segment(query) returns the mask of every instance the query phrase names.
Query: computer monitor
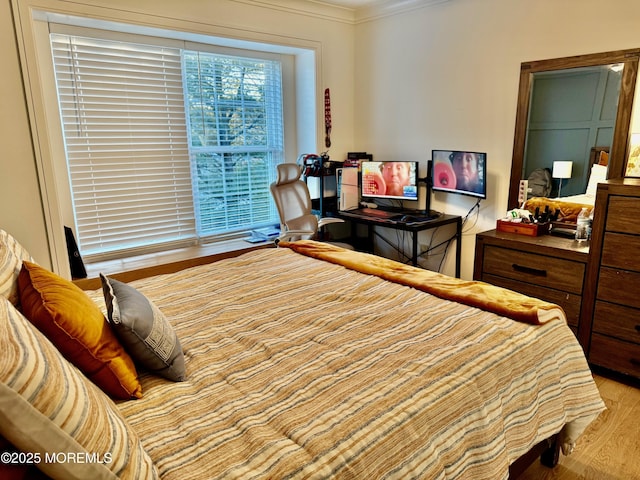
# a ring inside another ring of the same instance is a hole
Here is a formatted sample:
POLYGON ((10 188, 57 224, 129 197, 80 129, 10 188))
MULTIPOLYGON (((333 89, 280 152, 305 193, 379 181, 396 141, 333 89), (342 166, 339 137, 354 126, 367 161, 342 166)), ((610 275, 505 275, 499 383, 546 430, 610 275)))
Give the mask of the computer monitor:
POLYGON ((482 199, 486 199, 486 153, 450 150, 432 150, 432 191, 438 191, 468 195, 482 199))
POLYGON ((412 161, 363 161, 361 164, 361 196, 364 198, 370 198, 406 200, 410 200, 414 201, 418 200, 418 162, 412 161))

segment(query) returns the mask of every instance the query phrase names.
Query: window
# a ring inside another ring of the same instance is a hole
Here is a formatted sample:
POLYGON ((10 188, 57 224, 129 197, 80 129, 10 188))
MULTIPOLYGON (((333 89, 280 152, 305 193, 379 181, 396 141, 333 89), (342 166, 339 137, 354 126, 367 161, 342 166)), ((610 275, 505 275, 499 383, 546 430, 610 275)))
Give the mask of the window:
POLYGON ((195 192, 198 230, 200 234, 215 234, 278 222, 269 191, 269 185, 274 179, 275 166, 282 161, 283 151, 281 85, 279 62, 238 58, 193 51, 184 51, 183 55, 192 164, 195 172, 195 192))
POLYGON ((278 60, 213 53, 209 51, 54 33, 50 35, 77 237, 82 255, 89 260, 120 255, 128 249, 161 245, 173 245, 213 236, 224 236, 279 222, 268 189, 275 176, 275 166, 284 159, 281 64, 278 60))

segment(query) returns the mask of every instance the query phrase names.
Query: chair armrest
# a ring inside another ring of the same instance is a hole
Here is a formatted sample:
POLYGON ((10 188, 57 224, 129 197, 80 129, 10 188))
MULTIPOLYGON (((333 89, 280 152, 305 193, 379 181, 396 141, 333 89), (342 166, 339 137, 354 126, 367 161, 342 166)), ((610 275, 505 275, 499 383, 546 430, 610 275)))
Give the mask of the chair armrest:
POLYGON ((318 228, 320 228, 324 226, 324 225, 336 223, 344 223, 344 220, 339 218, 328 217, 324 217, 318 220, 318 228))
POLYGON ((289 230, 281 233, 275 240, 276 246, 281 240, 289 241, 293 241, 299 239, 302 235, 309 236, 314 236, 316 232, 315 231, 301 230, 289 230))

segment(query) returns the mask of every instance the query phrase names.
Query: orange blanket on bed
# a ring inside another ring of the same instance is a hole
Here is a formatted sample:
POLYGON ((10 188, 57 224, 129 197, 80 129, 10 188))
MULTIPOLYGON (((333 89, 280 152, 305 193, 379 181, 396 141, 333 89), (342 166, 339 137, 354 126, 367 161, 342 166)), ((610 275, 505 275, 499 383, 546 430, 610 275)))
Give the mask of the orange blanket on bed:
POLYGON ((359 272, 378 276, 386 280, 412 287, 442 298, 478 308, 519 321, 531 324, 541 324, 558 317, 567 320, 564 311, 557 305, 483 282, 461 280, 435 272, 403 264, 399 262, 370 254, 348 250, 330 244, 307 240, 293 242, 280 242, 278 246, 289 248, 301 254, 331 262, 359 272))
POLYGON ((543 197, 532 197, 525 202, 524 209, 525 209, 533 213, 539 207, 540 212, 544 212, 547 205, 552 213, 557 209, 560 210, 558 220, 567 223, 576 223, 578 215, 583 208, 587 208, 587 211, 590 213, 594 206, 586 204, 565 201, 543 197))

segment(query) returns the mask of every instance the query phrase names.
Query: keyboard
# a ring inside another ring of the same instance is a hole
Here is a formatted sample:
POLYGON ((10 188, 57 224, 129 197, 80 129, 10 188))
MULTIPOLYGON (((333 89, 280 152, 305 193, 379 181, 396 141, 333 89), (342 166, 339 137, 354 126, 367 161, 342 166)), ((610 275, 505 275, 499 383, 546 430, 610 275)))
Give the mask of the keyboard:
POLYGON ((390 219, 403 216, 400 212, 395 212, 373 208, 369 208, 365 207, 360 209, 353 210, 350 212, 361 215, 379 218, 390 219))

